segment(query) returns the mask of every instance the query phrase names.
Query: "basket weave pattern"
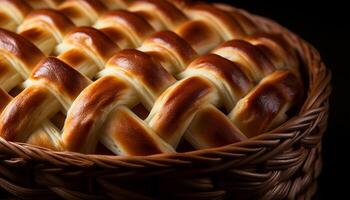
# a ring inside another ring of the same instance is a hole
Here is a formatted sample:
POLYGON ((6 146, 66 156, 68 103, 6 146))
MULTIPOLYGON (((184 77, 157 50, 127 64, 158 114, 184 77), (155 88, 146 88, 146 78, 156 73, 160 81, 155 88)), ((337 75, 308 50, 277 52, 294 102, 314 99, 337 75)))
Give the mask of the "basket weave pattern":
POLYGON ((297 115, 276 129, 247 141, 217 148, 181 153, 143 157, 132 156, 128 157, 90 155, 68 152, 56 152, 43 148, 26 144, 9 142, 0 138, 0 187, 5 195, 11 195, 25 199, 55 199, 59 198, 72 199, 222 199, 233 197, 240 199, 311 199, 317 187, 317 178, 321 170, 321 139, 327 125, 328 109, 328 98, 331 92, 330 81, 331 77, 330 73, 323 63, 317 50, 294 34, 270 20, 250 14, 250 18, 270 32, 282 33, 293 45, 299 54, 308 74, 308 89, 307 98, 297 115))

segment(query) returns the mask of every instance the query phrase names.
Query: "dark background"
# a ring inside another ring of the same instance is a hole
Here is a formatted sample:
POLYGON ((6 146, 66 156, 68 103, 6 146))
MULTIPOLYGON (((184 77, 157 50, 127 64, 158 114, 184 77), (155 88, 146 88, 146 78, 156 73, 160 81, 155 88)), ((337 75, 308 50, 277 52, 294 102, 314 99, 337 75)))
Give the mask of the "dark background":
POLYGON ((323 170, 319 182, 318 199, 326 200, 329 199, 350 199, 349 195, 350 191, 350 180, 348 176, 350 171, 348 149, 350 145, 348 138, 350 127, 350 50, 350 30, 350 11, 346 5, 339 0, 327 1, 312 1, 308 0, 300 1, 287 1, 283 0, 276 2, 269 0, 239 0, 229 1, 219 0, 214 2, 225 2, 237 7, 245 9, 253 13, 265 16, 275 20, 299 35, 317 48, 326 64, 332 71, 333 78, 332 79, 333 91, 331 99, 331 105, 328 130, 323 140, 323 170))

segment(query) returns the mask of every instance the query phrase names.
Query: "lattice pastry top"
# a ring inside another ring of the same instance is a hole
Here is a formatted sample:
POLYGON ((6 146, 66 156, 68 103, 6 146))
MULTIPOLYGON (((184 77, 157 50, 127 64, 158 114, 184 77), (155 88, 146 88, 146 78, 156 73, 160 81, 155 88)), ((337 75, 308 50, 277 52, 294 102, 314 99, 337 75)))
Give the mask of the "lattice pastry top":
POLYGON ((10 141, 23 142, 39 145, 60 151, 73 151, 87 153, 100 153, 106 151, 96 147, 104 146, 117 155, 147 155, 177 151, 180 141, 186 141, 195 149, 216 147, 244 140, 270 130, 289 118, 290 111, 300 104, 304 93, 297 56, 290 44, 282 35, 264 33, 264 28, 249 17, 244 11, 222 4, 212 4, 184 1, 146 0, 44 0, 0 0, 0 137, 10 141))

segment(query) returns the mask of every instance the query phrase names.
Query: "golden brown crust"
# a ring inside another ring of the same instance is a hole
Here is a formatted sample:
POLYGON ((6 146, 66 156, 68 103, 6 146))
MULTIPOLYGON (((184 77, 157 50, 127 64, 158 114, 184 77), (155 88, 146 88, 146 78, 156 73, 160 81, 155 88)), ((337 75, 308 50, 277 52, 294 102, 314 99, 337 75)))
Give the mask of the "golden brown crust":
POLYGON ((59 5, 63 2, 65 1, 63 0, 26 0, 34 9, 51 8, 57 8, 58 6, 59 5))
POLYGON ((157 154, 167 152, 173 152, 174 150, 169 146, 162 141, 159 137, 143 124, 141 120, 136 116, 128 109, 121 107, 114 112, 112 116, 111 115, 112 120, 107 122, 105 129, 111 136, 115 142, 118 146, 118 150, 120 155, 136 155, 143 156, 157 154))
POLYGON ((207 106, 197 112, 189 127, 187 132, 185 133, 185 137, 195 148, 199 149, 217 147, 246 140, 247 138, 232 122, 228 120, 225 114, 218 110, 213 106, 207 106))
POLYGON ((184 0, 169 1, 161 0, 116 1, 106 0, 62 0, 30 1, 30 6, 45 8, 28 13, 32 8, 18 0, 6 0, 8 11, 0 6, 0 27, 16 31, 22 36, 0 29, 0 136, 11 141, 27 142, 60 151, 65 150, 92 153, 96 152, 97 143, 101 143, 113 153, 121 155, 148 155, 173 152, 182 138, 197 149, 215 147, 241 141, 272 129, 289 118, 288 113, 298 105, 303 95, 303 87, 300 79, 298 59, 293 48, 283 36, 276 34, 265 34, 263 28, 243 11, 227 5, 202 3, 184 0), (112 8, 125 9, 109 11, 112 8), (58 57, 46 57, 44 55, 53 55, 58 57))
POLYGON ((94 27, 101 29, 105 33, 118 44, 122 42, 119 41, 127 38, 133 43, 133 47, 140 46, 143 40, 155 31, 150 24, 143 18, 138 15, 128 11, 122 10, 113 11, 107 12, 99 18, 94 27))
MULTIPOLYGON (((53 29, 63 36, 73 29, 74 25, 69 18, 65 15, 55 10, 49 9, 39 9, 33 11, 28 15, 27 16, 25 20, 21 26, 31 26, 36 25, 41 26, 45 25, 45 28, 49 28, 53 29), (31 23, 32 24, 27 24, 27 23, 31 23)), ((23 28, 19 28, 19 32, 23 32, 23 28)))
POLYGON ((88 26, 93 24, 101 14, 107 10, 107 8, 98 0, 67 0, 60 4, 58 8, 58 9, 68 17, 78 26, 88 26))
POLYGON ((104 5, 104 6, 110 10, 123 9, 124 9, 134 0, 100 0, 104 5))
POLYGON ((2 6, 7 6, 7 9, 9 9, 8 7, 11 6, 13 6, 21 12, 24 16, 29 13, 32 9, 29 4, 25 1, 21 0, 2 0, 1 3, 1 4, 5 4, 2 6))
POLYGON ((4 111, 3 110, 8 104, 12 99, 12 98, 7 92, 2 89, 0 89, 0 112, 4 111))
POLYGON ((282 35, 278 34, 272 34, 260 33, 248 37, 247 40, 256 46, 266 55, 267 55, 274 64, 277 69, 283 69, 287 68, 291 70, 298 76, 300 75, 299 66, 299 61, 295 51, 292 47, 290 43, 284 39, 282 35))
POLYGON ((245 35, 244 31, 241 26, 237 21, 237 20, 230 15, 230 14, 215 7, 211 5, 203 3, 199 3, 189 7, 188 14, 192 19, 199 19, 207 21, 211 23, 219 32, 223 39, 227 40, 232 39, 239 39, 244 37, 245 35))
POLYGON ((180 9, 184 9, 187 8, 192 5, 198 2, 195 1, 197 0, 166 0, 171 3, 172 3, 177 7, 180 9))
POLYGON ((107 65, 108 67, 112 68, 116 67, 119 70, 131 75, 138 81, 143 85, 144 90, 148 91, 154 98, 162 93, 165 88, 172 84, 176 80, 172 76, 168 74, 160 64, 152 59, 152 57, 140 51, 136 50, 128 49, 130 50, 123 50, 119 52, 113 57, 109 61, 107 65))
POLYGON ((244 30, 246 34, 251 35, 255 34, 259 32, 260 32, 259 29, 258 24, 256 24, 253 20, 249 18, 244 10, 238 9, 226 4, 215 3, 214 6, 222 10, 227 12, 234 17, 244 30))
POLYGON ((71 67, 56 58, 52 57, 48 57, 34 69, 30 77, 30 80, 37 81, 41 83, 52 87, 59 91, 58 93, 67 97, 73 100, 90 82, 90 81, 78 72, 71 67))
MULTIPOLYGON (((162 54, 172 54, 162 62, 162 60, 159 60, 168 71, 172 74, 176 74, 185 69, 191 61, 198 56, 191 46, 183 39, 173 32, 169 31, 161 31, 153 34, 147 39, 145 40, 143 44, 139 49, 146 52, 154 52, 153 55, 155 55, 155 52, 162 54), (176 58, 173 63, 164 63, 167 61, 171 61, 172 58, 176 58), (168 67, 164 65, 171 65, 168 67)), ((158 56, 156 57, 160 58, 163 56, 158 56)))
POLYGON ((89 153, 94 151, 96 147, 99 135, 90 133, 90 129, 94 128, 96 129, 95 121, 100 118, 107 110, 112 105, 123 99, 127 95, 132 95, 128 91, 130 86, 114 77, 108 76, 100 79, 84 91, 77 99, 71 108, 73 112, 69 112, 65 123, 63 136, 63 140, 66 150, 84 152, 89 153))
POLYGON ((24 37, 32 42, 36 45, 47 55, 51 54, 55 46, 63 40, 64 36, 74 28, 74 24, 63 14, 57 11, 49 9, 38 9, 40 10, 35 10, 29 14, 21 25, 17 28, 17 32, 24 37))
POLYGON ((178 34, 188 42, 199 54, 203 54, 206 53, 215 47, 222 41, 222 38, 212 26, 205 22, 200 20, 195 20, 184 24, 177 29, 176 28, 176 33, 178 34))
POLYGON ((26 1, 20 0, 4 0, 0 1, 0 28, 4 28, 8 30, 14 31, 18 25, 22 23, 26 15, 30 12, 32 8, 28 5, 26 1))
POLYGON ((5 139, 11 141, 16 141, 25 142, 29 136, 30 132, 34 127, 30 127, 31 124, 30 121, 33 120, 33 113, 39 114, 35 112, 40 106, 44 104, 43 102, 49 100, 48 92, 38 87, 32 87, 27 89, 22 92, 13 100, 8 104, 2 113, 0 117, 2 123, 0 125, 0 136, 5 139))
POLYGON ((251 76, 249 77, 254 77, 254 80, 257 81, 261 80, 261 78, 269 74, 274 71, 275 67, 267 57, 256 47, 248 42, 241 40, 233 40, 222 43, 217 49, 216 48, 213 52, 223 56, 233 61, 239 61, 231 57, 232 55, 240 57, 243 61, 248 64, 245 65, 247 73, 251 76))
POLYGON ((13 141, 26 141, 30 135, 45 119, 50 117, 57 113, 59 108, 60 108, 59 103, 70 102, 90 83, 86 78, 69 66, 55 58, 50 57, 41 62, 33 71, 28 80, 29 82, 27 87, 6 106, 0 117, 2 124, 0 125, 1 137, 13 141), (18 123, 19 118, 21 122, 18 123))
MULTIPOLYGON (((135 98, 139 95, 141 99, 143 94, 137 94, 138 90, 134 88, 135 83, 139 85, 143 85, 141 91, 148 91, 153 99, 161 93, 166 88, 175 81, 163 68, 148 55, 136 50, 124 50, 119 52, 108 62, 106 70, 107 75, 98 80, 93 84, 85 89, 74 102, 68 114, 63 134, 63 141, 68 149, 83 152, 92 152, 96 146, 96 142, 101 135, 97 130, 106 117, 113 109, 116 105, 126 105, 131 107, 138 103, 135 98), (133 80, 130 79, 132 76, 133 80)), ((132 155, 137 152, 137 146, 132 146, 141 142, 136 143, 131 141, 130 144, 118 143, 118 149, 124 153, 132 155)), ((109 140, 114 140, 117 136, 125 139, 123 132, 114 133, 114 126, 121 127, 116 125, 113 120, 112 127, 106 130, 106 134, 110 137, 109 140)), ((157 136, 143 135, 143 146, 148 145, 154 146, 153 141, 147 142, 144 140, 156 137, 157 136)), ((155 152, 151 150, 149 153, 155 152)))
MULTIPOLYGON (((65 37, 64 42, 65 43, 76 46, 78 48, 84 49, 88 49, 88 51, 91 51, 95 56, 100 58, 104 64, 105 63, 106 63, 108 59, 114 55, 119 49, 117 45, 116 45, 111 41, 109 37, 102 33, 102 32, 90 27, 79 27, 77 28, 76 28, 69 34, 65 37)), ((101 68, 103 67, 102 65, 101 68)))
POLYGON ((16 62, 18 62, 22 63, 24 74, 25 74, 27 78, 28 76, 31 71, 36 65, 39 62, 43 59, 44 59, 44 54, 34 45, 21 36, 11 32, 1 29, 0 30, 0 51, 5 55, 7 55, 15 58, 19 60, 16 62))
POLYGON ((159 97, 146 121, 149 121, 150 127, 163 139, 174 147, 176 147, 180 140, 184 132, 183 129, 186 129, 195 113, 198 108, 209 101, 216 102, 215 93, 216 91, 214 86, 206 79, 198 77, 190 77, 177 83, 170 87, 159 97))
POLYGON ((176 7, 170 3, 166 1, 152 0, 136 0, 131 4, 129 9, 132 11, 142 11, 142 13, 146 13, 161 20, 163 25, 164 26, 169 29, 174 29, 187 20, 187 17, 176 7))
POLYGON ((224 94, 222 95, 226 102, 225 105, 228 109, 232 109, 237 100, 243 97, 252 87, 253 89, 253 84, 249 78, 244 72, 241 68, 242 67, 220 56, 213 54, 207 54, 209 55, 202 56, 192 62, 187 69, 183 74, 187 74, 192 75, 197 74, 197 75, 206 77, 216 83, 218 79, 222 83, 217 83, 217 87, 224 93, 226 92, 230 95, 224 94))
POLYGON ((279 70, 267 77, 252 91, 245 97, 238 102, 238 104, 230 115, 231 115, 233 122, 249 137, 255 136, 260 133, 266 131, 275 124, 285 120, 287 110, 291 107, 293 103, 298 102, 303 93, 301 89, 302 87, 299 79, 290 71, 281 71, 279 70))
MULTIPOLYGON (((26 142, 27 143, 34 145, 40 146, 46 148, 51 149, 55 151, 61 151, 65 150, 59 138, 60 135, 54 135, 43 129, 39 129, 34 132, 34 133, 30 135, 26 142)), ((55 128, 52 124, 51 126, 54 128, 55 128)), ((57 130, 56 130, 57 132, 59 131, 57 130)))

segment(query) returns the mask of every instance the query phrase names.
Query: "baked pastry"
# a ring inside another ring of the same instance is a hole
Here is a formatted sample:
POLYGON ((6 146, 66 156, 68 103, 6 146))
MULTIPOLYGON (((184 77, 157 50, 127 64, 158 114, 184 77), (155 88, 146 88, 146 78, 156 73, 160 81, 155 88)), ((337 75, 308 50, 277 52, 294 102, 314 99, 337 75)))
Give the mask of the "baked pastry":
POLYGON ((161 153, 175 152, 181 140, 185 140, 196 149, 211 148, 242 141, 268 131, 287 120, 290 112, 298 106, 303 98, 304 91, 296 53, 282 35, 264 33, 264 28, 249 19, 243 11, 226 5, 184 1, 146 0, 127 1, 123 0, 48 0, 44 1, 0 0, 0 7, 0 87, 0 136, 6 140, 34 144, 60 151, 73 151, 85 153, 96 153, 96 147, 100 143, 117 155, 149 155, 161 153))

